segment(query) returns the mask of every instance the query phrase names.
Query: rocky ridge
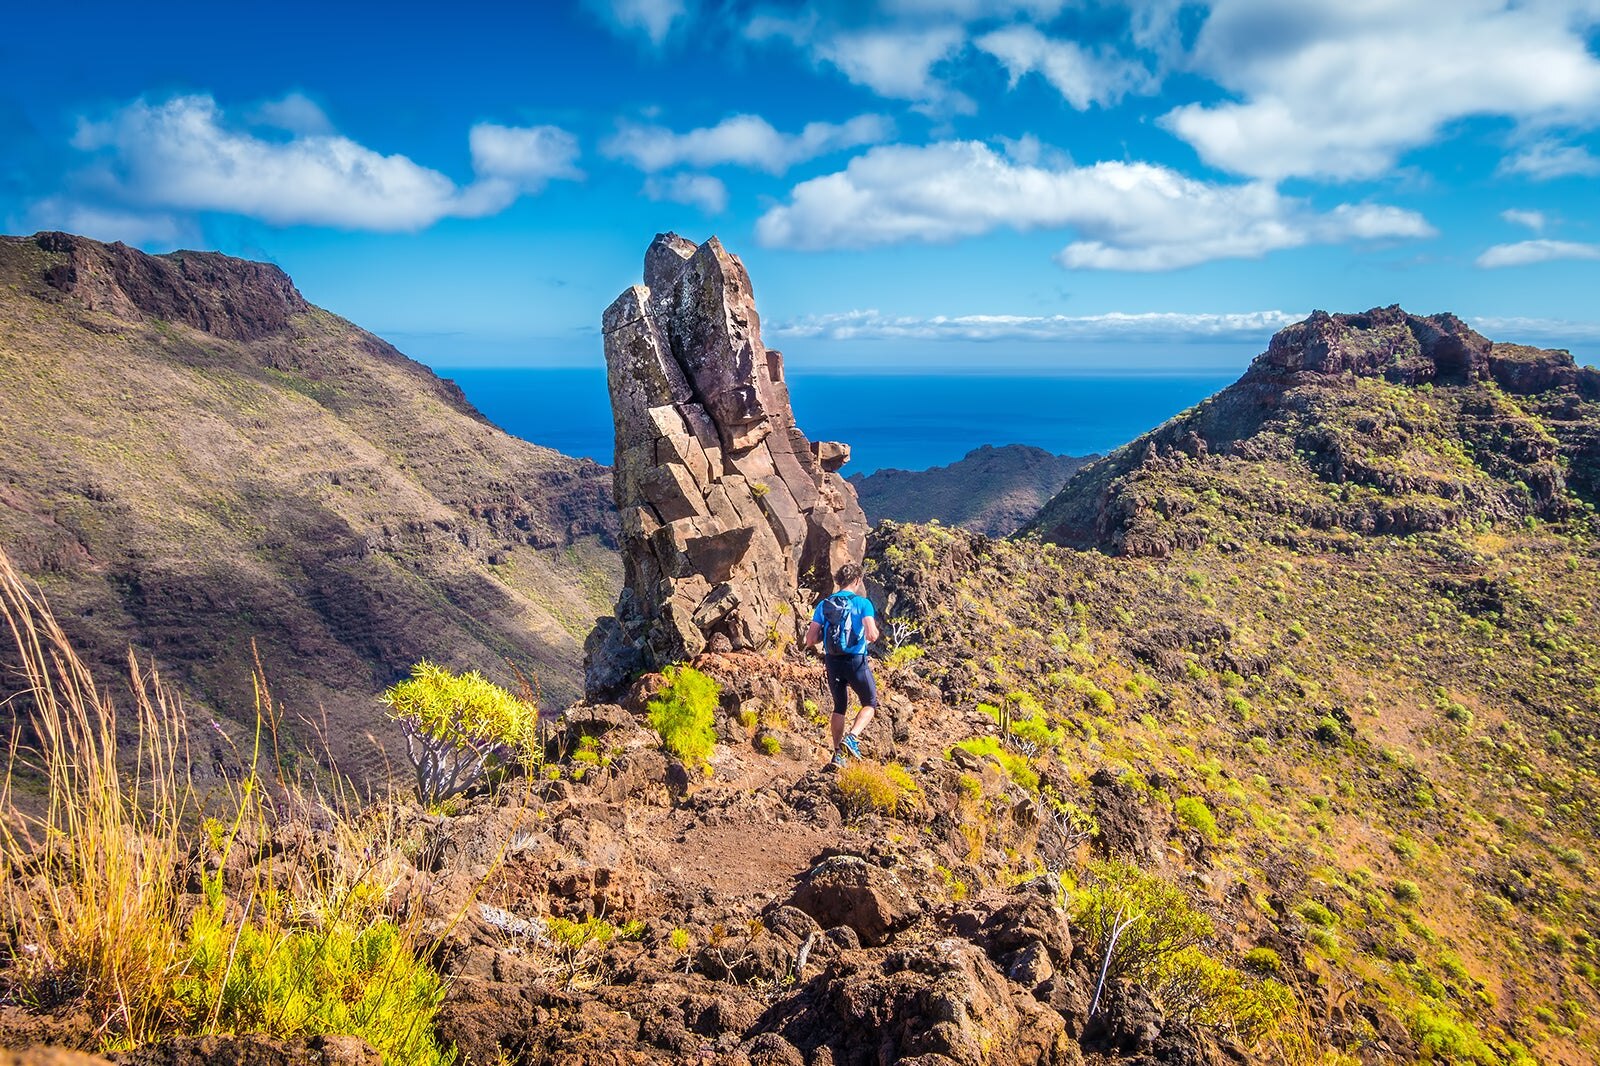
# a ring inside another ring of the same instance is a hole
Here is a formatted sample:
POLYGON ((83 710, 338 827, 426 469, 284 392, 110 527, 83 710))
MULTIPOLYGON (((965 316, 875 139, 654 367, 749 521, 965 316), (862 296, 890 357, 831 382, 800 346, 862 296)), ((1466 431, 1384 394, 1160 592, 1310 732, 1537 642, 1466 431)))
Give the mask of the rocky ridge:
POLYGON ((1451 314, 1420 317, 1390 306, 1355 315, 1318 313, 1279 332, 1238 382, 1082 471, 1024 528, 1060 543, 1131 554, 1157 555, 1205 541, 1208 509, 1194 498, 1214 489, 1220 505, 1268 538, 1290 537, 1287 526, 1362 534, 1438 531, 1463 521, 1558 520, 1600 495, 1600 443, 1592 416, 1600 399, 1600 370, 1578 366, 1569 353, 1489 341, 1451 314), (1312 483, 1282 475, 1301 456, 1317 476, 1312 483))
POLYGON ((615 496, 621 519, 626 582, 613 619, 603 620, 588 640, 587 683, 592 695, 613 691, 632 674, 694 656, 718 638, 731 650, 758 648, 797 637, 816 595, 828 591, 837 565, 861 558, 867 525, 852 488, 836 473, 850 455, 846 444, 810 441, 794 422, 780 353, 764 347, 750 280, 744 266, 713 237, 698 246, 674 234, 660 234, 645 251, 644 284, 627 289, 604 313, 603 332, 616 433, 615 496))

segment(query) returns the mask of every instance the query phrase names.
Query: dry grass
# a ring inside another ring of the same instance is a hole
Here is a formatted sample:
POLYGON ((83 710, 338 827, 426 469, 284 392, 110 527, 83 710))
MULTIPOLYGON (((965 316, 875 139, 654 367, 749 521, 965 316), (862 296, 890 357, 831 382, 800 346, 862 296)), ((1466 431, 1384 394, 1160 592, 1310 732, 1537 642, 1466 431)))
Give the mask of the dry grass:
POLYGON ((254 749, 239 754, 243 773, 216 797, 201 797, 191 781, 183 706, 153 670, 130 655, 132 714, 124 720, 75 654, 55 617, 0 551, 0 614, 18 653, 22 687, 0 801, 0 983, 12 1000, 37 1013, 89 1015, 93 1029, 80 1035, 86 1047, 128 1048, 174 1033, 263 1032, 283 1036, 331 1032, 361 1035, 390 1061, 442 1065, 452 1057, 433 1037, 432 1020, 444 994, 441 979, 421 961, 418 922, 396 925, 387 914, 403 853, 382 810, 359 811, 346 784, 335 779, 331 798, 312 781, 289 780, 277 755, 277 711, 258 672, 254 749), (42 782, 43 796, 24 796, 23 783, 42 782), (265 760, 277 770, 269 779, 256 772, 265 760), (299 840, 298 850, 278 855, 279 845, 299 840), (188 892, 195 876, 203 890, 198 900, 188 892))
POLYGON ((124 761, 116 711, 75 654, 48 608, 25 584, 0 552, 0 612, 19 654, 28 715, 13 733, 5 781, 0 790, 0 910, 10 942, 12 991, 23 1003, 43 1008, 78 998, 92 1008, 104 1035, 115 1033, 137 1041, 174 1021, 171 984, 182 964, 179 955, 181 822, 196 809, 187 771, 187 743, 181 707, 155 671, 129 655, 137 745, 132 759, 124 761), (45 783, 42 813, 24 814, 12 799, 19 767, 45 783))

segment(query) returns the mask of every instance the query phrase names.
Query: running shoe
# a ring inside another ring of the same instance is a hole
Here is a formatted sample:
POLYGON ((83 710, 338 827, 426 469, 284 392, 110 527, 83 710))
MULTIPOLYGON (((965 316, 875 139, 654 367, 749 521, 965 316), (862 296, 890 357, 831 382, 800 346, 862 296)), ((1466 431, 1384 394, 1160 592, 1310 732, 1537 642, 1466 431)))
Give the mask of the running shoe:
POLYGON ((841 747, 843 751, 848 753, 851 757, 859 759, 863 757, 862 756, 856 736, 846 733, 841 740, 841 747))

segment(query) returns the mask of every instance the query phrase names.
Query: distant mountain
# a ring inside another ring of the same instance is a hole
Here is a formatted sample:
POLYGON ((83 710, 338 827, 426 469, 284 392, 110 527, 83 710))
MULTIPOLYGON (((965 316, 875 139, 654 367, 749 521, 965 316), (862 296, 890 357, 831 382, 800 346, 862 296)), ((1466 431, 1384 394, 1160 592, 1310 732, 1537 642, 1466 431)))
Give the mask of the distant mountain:
POLYGON ((1600 370, 1577 366, 1569 353, 1489 341, 1449 314, 1422 318, 1392 306, 1357 314, 1317 314, 1280 332, 1238 382, 1086 468, 1044 507, 1028 527, 1063 545, 1138 555, 1166 555, 1178 549, 1249 539, 1295 547, 1323 544, 1342 535, 1429 533, 1508 520, 1558 521, 1593 511, 1600 481, 1600 370))
POLYGON ((984 444, 953 464, 920 471, 884 469, 869 475, 854 474, 849 478, 869 519, 921 522, 935 520, 992 536, 1008 535, 1030 519, 1080 467, 1094 459, 1054 454, 1032 446, 1014 444, 997 447, 984 444))
POLYGON ((43 586, 78 647, 111 671, 124 668, 128 645, 149 654, 190 699, 193 712, 233 724, 253 721, 252 641, 276 695, 292 716, 318 719, 325 708, 334 755, 372 766, 377 755, 366 735, 386 733, 373 696, 423 656, 513 680, 506 659, 539 678, 548 702, 563 703, 580 693, 582 643, 596 616, 609 612, 621 582, 609 470, 508 436, 484 419, 455 387, 374 336, 307 302, 278 268, 209 253, 179 252, 159 257, 62 233, 0 240, 0 546, 43 586))

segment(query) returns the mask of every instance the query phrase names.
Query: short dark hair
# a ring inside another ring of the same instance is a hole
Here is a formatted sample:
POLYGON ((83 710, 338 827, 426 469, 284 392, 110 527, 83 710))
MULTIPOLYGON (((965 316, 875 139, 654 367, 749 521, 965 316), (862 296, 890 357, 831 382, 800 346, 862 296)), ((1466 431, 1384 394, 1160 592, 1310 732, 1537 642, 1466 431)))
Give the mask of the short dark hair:
POLYGON ((863 572, 861 566, 853 562, 848 562, 843 564, 836 570, 834 576, 837 588, 846 588, 854 584, 861 579, 863 572))

